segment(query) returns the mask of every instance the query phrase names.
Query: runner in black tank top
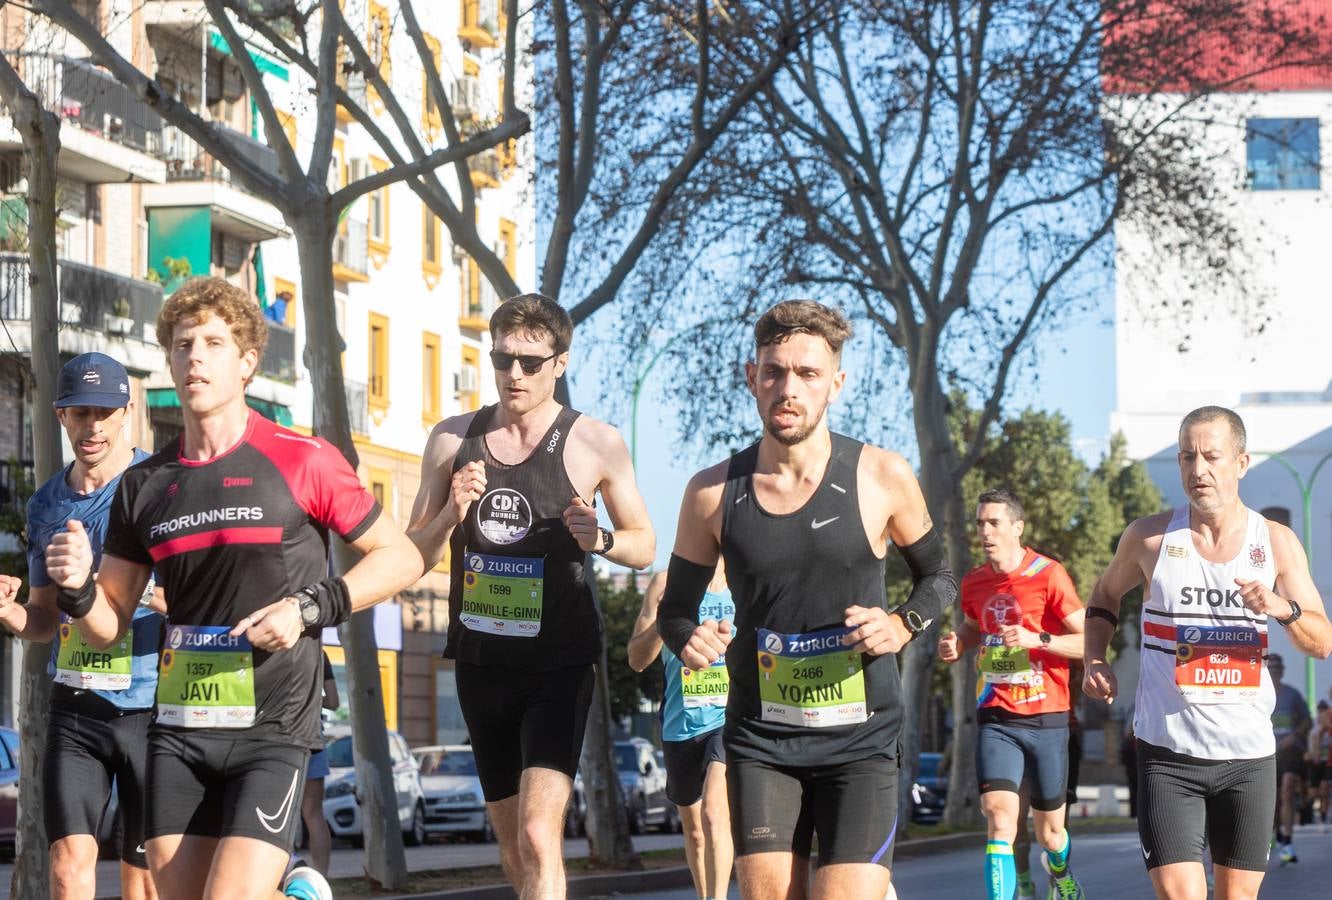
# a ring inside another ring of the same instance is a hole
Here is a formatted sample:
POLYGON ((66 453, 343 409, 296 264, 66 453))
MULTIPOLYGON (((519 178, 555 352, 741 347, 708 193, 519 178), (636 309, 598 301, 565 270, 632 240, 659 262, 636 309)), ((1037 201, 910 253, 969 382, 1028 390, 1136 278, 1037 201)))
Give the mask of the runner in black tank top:
POLYGON ((635 569, 649 564, 655 552, 652 529, 636 486, 627 449, 615 429, 556 403, 553 388, 567 364, 572 325, 566 312, 547 297, 526 294, 503 303, 490 320, 498 404, 443 421, 435 428, 423 456, 421 485, 409 529, 428 566, 440 561, 446 542, 451 550, 450 624, 444 657, 454 660, 459 702, 476 755, 478 773, 507 873, 518 892, 554 898, 565 892, 561 832, 581 752, 594 675, 593 664, 602 657, 602 625, 586 572, 590 552, 635 569), (613 529, 600 527, 593 500, 599 493, 613 529))
POLYGON ((725 732, 732 825, 742 895, 748 898, 802 896, 811 827, 818 838, 820 865, 814 887, 819 896, 882 897, 889 886, 888 869, 896 830, 898 742, 902 712, 896 660, 880 658, 901 649, 957 595, 913 473, 900 456, 829 432, 824 414, 844 382, 839 351, 851 328, 842 315, 811 301, 787 301, 766 312, 755 326, 756 360, 745 367, 766 431, 760 443, 695 476, 685 493, 658 628, 665 643, 691 668, 701 668, 725 657, 732 686, 725 732), (735 625, 698 620, 697 607, 719 555, 724 555, 736 607, 735 625), (914 576, 909 602, 891 614, 885 609, 884 560, 890 541, 899 546, 914 576))

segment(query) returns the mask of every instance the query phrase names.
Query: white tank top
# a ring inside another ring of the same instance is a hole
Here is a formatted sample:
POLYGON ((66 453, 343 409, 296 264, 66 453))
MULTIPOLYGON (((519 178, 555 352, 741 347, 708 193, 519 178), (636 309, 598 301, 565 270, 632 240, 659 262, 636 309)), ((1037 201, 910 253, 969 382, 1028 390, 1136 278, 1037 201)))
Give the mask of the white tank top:
POLYGON ((1249 509, 1245 538, 1237 557, 1225 563, 1214 563, 1202 558, 1194 547, 1187 506, 1174 511, 1163 540, 1141 616, 1142 642, 1134 728, 1140 740, 1195 758, 1214 760, 1262 758, 1276 752, 1271 720, 1276 695, 1265 665, 1267 645, 1267 616, 1252 613, 1243 606, 1235 579, 1257 580, 1272 590, 1275 582, 1275 568, 1267 520, 1249 509))

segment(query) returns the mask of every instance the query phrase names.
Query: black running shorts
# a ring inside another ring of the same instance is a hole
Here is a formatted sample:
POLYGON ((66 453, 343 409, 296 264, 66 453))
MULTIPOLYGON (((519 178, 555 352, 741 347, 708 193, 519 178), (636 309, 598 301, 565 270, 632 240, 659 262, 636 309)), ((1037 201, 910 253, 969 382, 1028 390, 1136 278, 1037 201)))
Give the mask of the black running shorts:
POLYGON ((662 747, 667 774, 666 795, 671 802, 679 806, 689 806, 701 800, 708 769, 713 762, 725 764, 725 755, 722 739, 722 727, 682 741, 663 741, 662 747))
POLYGON ((49 843, 73 835, 98 835, 98 826, 109 799, 113 778, 116 783, 121 830, 120 859, 134 866, 148 868, 144 851, 147 738, 152 710, 123 711, 95 694, 54 685, 43 765, 43 816, 49 843))
POLYGON ((222 838, 240 836, 256 838, 291 852, 300 812, 309 749, 292 744, 207 733, 191 733, 155 727, 149 738, 148 767, 148 838, 183 834, 222 838))
POLYGON ((751 759, 736 758, 732 753, 728 760, 728 786, 733 836, 737 855, 788 851, 807 858, 811 850, 811 834, 817 837, 819 864, 842 863, 874 863, 890 869, 897 822, 898 768, 896 760, 879 755, 826 767, 786 767, 751 759))
POLYGON ((523 769, 544 768, 560 771, 572 779, 577 772, 594 682, 591 664, 546 671, 530 671, 498 666, 478 666, 457 662, 455 672, 459 704, 468 729, 485 801, 496 802, 518 794, 523 769))
POLYGON ((1254 871, 1266 870, 1276 802, 1275 759, 1271 756, 1255 759, 1227 760, 1195 759, 1138 740, 1138 824, 1144 862, 1149 870, 1163 865, 1185 862, 1202 862, 1204 845, 1208 848, 1214 863, 1231 868, 1254 871))

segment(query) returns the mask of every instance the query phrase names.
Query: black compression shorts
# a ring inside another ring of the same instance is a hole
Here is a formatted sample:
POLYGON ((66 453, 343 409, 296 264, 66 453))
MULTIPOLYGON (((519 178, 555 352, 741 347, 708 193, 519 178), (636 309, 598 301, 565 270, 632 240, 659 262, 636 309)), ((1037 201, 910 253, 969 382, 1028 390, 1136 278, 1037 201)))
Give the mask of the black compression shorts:
POLYGON ((121 823, 120 859, 139 868, 148 868, 144 851, 147 738, 152 710, 123 711, 96 695, 55 685, 43 765, 43 815, 49 843, 73 835, 96 835, 115 779, 121 823))
POLYGON ((233 836, 253 837, 291 852, 298 824, 309 749, 287 743, 154 728, 150 736, 148 758, 148 838, 184 834, 223 838, 233 836))
POLYGON ((875 863, 890 869, 897 823, 898 763, 881 755, 825 767, 787 767, 733 756, 728 759, 728 786, 733 838, 738 856, 766 852, 789 852, 808 858, 811 848, 811 834, 818 837, 819 865, 834 863, 875 863))
POLYGON ((725 764, 725 755, 722 739, 722 727, 682 741, 663 741, 662 747, 667 774, 666 795, 669 800, 679 806, 689 806, 699 801, 702 796, 708 769, 713 762, 725 764))
POLYGON ((1205 844, 1215 864, 1238 869, 1262 872, 1266 869, 1276 802, 1276 782, 1274 757, 1234 760, 1205 760, 1190 757, 1138 741, 1138 821, 1142 851, 1147 869, 1179 862, 1201 862, 1205 844))
POLYGON ((560 771, 572 779, 577 772, 594 682, 592 665, 583 665, 547 671, 528 671, 496 666, 475 666, 458 661, 455 671, 459 704, 468 729, 486 802, 496 802, 518 794, 523 770, 536 767, 560 771))

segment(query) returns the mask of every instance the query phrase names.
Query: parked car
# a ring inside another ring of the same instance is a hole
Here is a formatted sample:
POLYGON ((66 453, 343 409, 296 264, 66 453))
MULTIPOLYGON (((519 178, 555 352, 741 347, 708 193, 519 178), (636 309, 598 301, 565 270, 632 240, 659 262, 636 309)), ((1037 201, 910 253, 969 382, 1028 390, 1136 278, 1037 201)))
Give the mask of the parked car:
POLYGON ((581 773, 575 773, 572 792, 566 814, 564 832, 565 837, 574 838, 586 833, 586 825, 587 805, 581 773))
POLYGON ((665 831, 680 831, 678 812, 666 796, 666 773, 664 765, 652 744, 640 737, 614 743, 615 763, 624 798, 631 834, 641 834, 649 827, 656 826, 665 831))
POLYGON ((912 821, 924 824, 931 824, 941 820, 946 802, 947 788, 947 776, 941 770, 942 754, 934 752, 924 752, 919 755, 917 775, 912 787, 912 798, 913 802, 912 821))
POLYGON ((494 832, 487 813, 472 747, 465 745, 433 745, 412 749, 412 754, 418 763, 425 804, 425 830, 431 834, 464 834, 482 843, 494 840, 494 832))
POLYGON ((12 853, 16 839, 16 832, 19 780, 19 734, 13 729, 0 726, 0 845, 7 847, 12 853))
MULTIPOLYGON (((333 836, 359 845, 363 839, 360 805, 356 781, 354 749, 349 727, 342 726, 326 729, 326 751, 331 774, 325 780, 324 815, 333 836)), ((410 752, 404 737, 390 730, 388 738, 398 816, 403 832, 404 843, 410 846, 420 845, 426 838, 425 800, 417 761, 410 752)))

